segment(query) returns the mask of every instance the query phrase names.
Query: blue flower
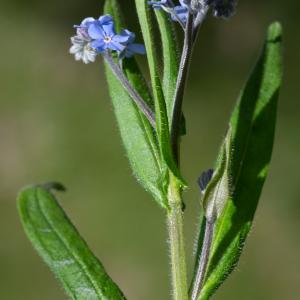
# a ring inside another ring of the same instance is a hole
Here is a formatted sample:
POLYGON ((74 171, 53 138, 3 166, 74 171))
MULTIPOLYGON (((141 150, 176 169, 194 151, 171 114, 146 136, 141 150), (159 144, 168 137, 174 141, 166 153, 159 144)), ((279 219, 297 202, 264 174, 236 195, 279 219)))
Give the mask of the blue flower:
POLYGON ((120 52, 124 50, 129 39, 128 35, 123 33, 119 35, 116 34, 114 24, 112 21, 106 22, 108 21, 103 22, 100 19, 96 22, 91 24, 88 29, 88 35, 92 38, 91 47, 96 49, 98 52, 103 53, 107 49, 108 49, 120 52))
POLYGON ((128 30, 124 30, 119 34, 116 33, 112 16, 108 15, 100 16, 97 20, 91 17, 84 19, 80 25, 74 25, 77 31, 77 35, 71 38, 72 46, 70 50, 70 53, 74 54, 76 60, 82 60, 86 63, 95 61, 96 56, 98 53, 102 53, 107 50, 118 52, 120 59, 127 57, 131 57, 135 54, 145 54, 145 47, 141 44, 134 43, 136 35, 128 30))
POLYGON ((127 41, 125 49, 121 52, 120 53, 119 58, 121 59, 125 57, 128 58, 132 57, 135 54, 139 54, 143 55, 146 54, 145 46, 142 44, 134 43, 136 37, 134 33, 129 31, 129 30, 126 29, 121 32, 122 37, 123 36, 128 36, 128 41, 127 41))

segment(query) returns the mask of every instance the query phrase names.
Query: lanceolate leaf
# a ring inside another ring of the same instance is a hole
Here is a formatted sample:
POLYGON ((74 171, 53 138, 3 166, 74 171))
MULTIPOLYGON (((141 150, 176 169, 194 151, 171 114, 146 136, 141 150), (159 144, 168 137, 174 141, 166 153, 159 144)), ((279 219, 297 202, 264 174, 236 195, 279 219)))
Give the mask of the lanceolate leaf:
POLYGON ((171 115, 173 106, 174 94, 176 87, 179 65, 179 47, 175 29, 174 22, 170 20, 169 16, 164 11, 160 10, 155 10, 161 36, 162 43, 163 57, 163 88, 167 111, 168 112, 169 126, 171 125, 172 115, 171 115))
POLYGON ((53 195, 48 188, 38 186, 27 188, 21 192, 18 198, 18 206, 21 219, 26 233, 34 247, 62 284, 68 296, 74 300, 124 300, 125 298, 121 291, 108 275, 102 265, 90 250, 62 209, 53 195))
POLYGON ((168 167, 177 178, 180 178, 179 172, 173 157, 170 141, 170 137, 167 110, 161 82, 159 75, 159 62, 156 51, 157 43, 154 39, 153 28, 153 17, 150 9, 147 0, 135 0, 137 11, 142 32, 146 49, 149 68, 152 86, 152 92, 154 96, 155 107, 156 125, 157 134, 161 152, 162 157, 168 167))
POLYGON ((208 270, 205 281, 199 300, 204 300, 208 299, 234 268, 238 260, 246 238, 251 226, 263 185, 267 175, 271 157, 273 144, 276 118, 277 103, 282 74, 281 65, 281 48, 282 30, 279 23, 275 23, 270 26, 265 46, 261 56, 244 89, 231 117, 233 152, 231 156, 231 176, 232 194, 221 216, 217 221, 208 270))
MULTIPOLYGON (((162 172, 160 153, 155 134, 148 120, 142 114, 119 82, 115 77, 108 66, 106 67, 109 89, 123 142, 134 173, 140 183, 153 195, 156 200, 162 207, 166 207, 166 199, 162 185, 162 172)), ((130 58, 123 61, 123 68, 129 80, 134 87, 149 105, 153 107, 153 102, 149 94, 147 86, 143 77, 134 59, 130 58)), ((125 28, 119 5, 117 0, 107 0, 105 4, 105 13, 112 15, 114 18, 117 32, 125 28)))

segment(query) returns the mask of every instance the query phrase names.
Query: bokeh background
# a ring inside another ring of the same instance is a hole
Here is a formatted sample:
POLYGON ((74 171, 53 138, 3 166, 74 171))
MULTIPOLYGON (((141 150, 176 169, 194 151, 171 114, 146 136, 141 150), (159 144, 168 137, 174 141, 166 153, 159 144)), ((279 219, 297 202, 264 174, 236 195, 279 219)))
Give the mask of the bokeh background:
MULTIPOLYGON (((130 300, 169 299, 169 268, 164 214, 136 182, 131 173, 120 139, 107 90, 102 63, 87 65, 76 63, 68 51, 70 45, 69 38, 73 33, 72 25, 79 23, 83 17, 101 15, 103 1, 97 0, 82 1, 0 0, 0 222, 0 298, 7 300, 64 300, 66 296, 48 269, 33 250, 22 229, 17 215, 15 198, 21 187, 28 184, 56 180, 66 184, 68 192, 60 196, 62 204, 93 250, 100 258, 113 278, 121 287, 130 300)), ((299 2, 292 0, 240 1, 237 15, 228 22, 209 18, 202 30, 192 66, 185 105, 188 134, 183 141, 182 162, 184 174, 191 186, 185 195, 187 207, 185 230, 188 254, 192 253, 199 206, 199 194, 195 181, 201 171, 211 166, 225 130, 227 121, 238 93, 259 53, 267 25, 274 20, 282 21, 285 32, 285 81, 280 100, 275 148, 270 175, 265 186, 252 231, 237 269, 213 299, 266 300, 299 300, 300 237, 299 233, 300 191, 300 133, 299 69, 300 65, 299 2)), ((121 1, 129 21, 129 28, 139 33, 132 1, 121 1)), ((190 270, 194 261, 190 258, 188 262, 190 270)))

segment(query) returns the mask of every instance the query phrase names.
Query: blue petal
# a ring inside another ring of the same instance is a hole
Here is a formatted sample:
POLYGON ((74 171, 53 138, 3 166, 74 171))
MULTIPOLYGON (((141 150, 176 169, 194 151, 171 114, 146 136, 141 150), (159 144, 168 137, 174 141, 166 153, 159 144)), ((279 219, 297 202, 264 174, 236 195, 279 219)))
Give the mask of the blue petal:
POLYGON ((103 40, 94 40, 96 41, 92 41, 90 44, 91 47, 95 49, 99 52, 100 52, 100 53, 104 51, 107 47, 103 40))
POLYGON ((113 38, 113 40, 119 43, 128 44, 130 41, 131 36, 123 33, 119 34, 121 35, 115 35, 113 38))
POLYGON ((93 39, 104 39, 105 34, 101 26, 100 26, 96 23, 94 23, 89 26, 88 31, 89 36, 93 39))
POLYGON ((114 40, 114 37, 111 42, 107 44, 107 47, 112 50, 118 51, 119 52, 123 51, 125 48, 125 46, 121 44, 117 41, 114 40))
POLYGON ((127 44, 129 44, 133 43, 136 37, 136 35, 132 32, 130 32, 130 31, 126 29, 124 30, 120 33, 120 35, 125 37, 126 36, 128 37, 127 44))
POLYGON ((115 32, 114 23, 112 22, 107 22, 109 23, 102 24, 103 31, 105 32, 105 36, 107 36, 111 37, 117 34, 115 32))
POLYGON ((100 16, 99 19, 98 18, 100 24, 103 25, 108 23, 112 23, 113 21, 113 19, 111 15, 103 15, 105 16, 100 16))
POLYGON ((188 15, 189 12, 187 8, 182 6, 176 6, 174 9, 174 10, 177 15, 178 16, 171 15, 172 20, 177 21, 178 21, 177 17, 178 17, 181 21, 181 22, 186 23, 188 15))
POLYGON ((146 54, 146 50, 144 45, 142 44, 129 44, 119 55, 119 59, 123 59, 124 57, 129 58, 130 58, 136 54, 138 54, 142 55, 146 54))
POLYGON ((146 50, 144 45, 143 44, 139 44, 135 43, 136 44, 130 44, 128 47, 129 50, 135 53, 143 55, 146 54, 146 50))
POLYGON ((81 26, 84 27, 88 27, 93 23, 97 21, 93 18, 91 17, 87 17, 89 18, 85 18, 81 23, 81 26))

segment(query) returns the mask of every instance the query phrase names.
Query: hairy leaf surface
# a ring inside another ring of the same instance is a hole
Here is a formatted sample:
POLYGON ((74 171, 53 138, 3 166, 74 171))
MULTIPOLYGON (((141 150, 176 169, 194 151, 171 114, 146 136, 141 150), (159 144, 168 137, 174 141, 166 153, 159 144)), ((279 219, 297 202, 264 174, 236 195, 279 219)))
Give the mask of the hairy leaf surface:
MULTIPOLYGON (((134 173, 138 180, 152 195, 162 207, 166 207, 166 197, 163 191, 163 181, 162 179, 163 173, 158 142, 154 131, 149 122, 144 116, 107 65, 106 70, 110 94, 123 142, 134 173)), ((148 104, 151 107, 155 106, 149 93, 148 88, 134 58, 123 60, 123 68, 130 82, 148 104)), ((125 28, 119 4, 117 0, 107 0, 105 4, 105 13, 113 15, 117 32, 125 28)))
POLYGON ((269 28, 266 43, 260 58, 246 85, 234 110, 230 122, 232 133, 232 148, 230 177, 232 193, 221 216, 217 221, 208 270, 205 281, 199 300, 209 299, 212 294, 231 272, 237 263, 246 238, 251 226, 263 185, 267 175, 271 158, 274 138, 278 95, 281 83, 282 72, 281 51, 282 30, 280 23, 273 23, 269 28))

